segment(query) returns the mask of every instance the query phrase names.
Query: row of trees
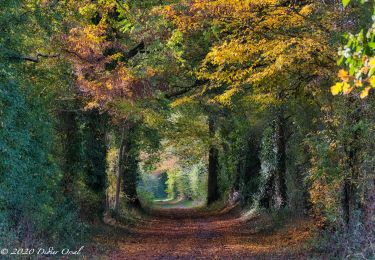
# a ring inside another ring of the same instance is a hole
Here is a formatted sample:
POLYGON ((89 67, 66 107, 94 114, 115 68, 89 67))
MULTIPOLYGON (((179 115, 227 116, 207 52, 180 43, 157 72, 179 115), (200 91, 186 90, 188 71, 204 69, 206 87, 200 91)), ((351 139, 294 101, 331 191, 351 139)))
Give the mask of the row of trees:
POLYGON ((338 46, 344 44, 341 36, 346 30, 355 31, 372 23, 370 3, 344 9, 341 2, 335 1, 233 0, 169 1, 55 1, 13 0, 1 3, 0 31, 1 73, 1 184, 0 209, 5 231, 20 228, 19 241, 31 241, 30 233, 37 239, 64 233, 57 229, 44 230, 48 223, 73 223, 70 218, 101 216, 105 210, 108 173, 108 150, 117 149, 115 167, 110 167, 116 176, 114 211, 120 207, 121 192, 129 205, 139 206, 136 187, 139 161, 143 152, 154 158, 160 148, 171 147, 184 164, 193 164, 204 160, 208 173, 207 203, 211 203, 235 190, 241 191, 245 203, 272 209, 288 208, 298 212, 311 212, 324 223, 341 230, 373 229, 374 203, 374 130, 374 98, 368 95, 371 88, 372 62, 372 26, 367 35, 348 36, 349 43, 339 52, 348 68, 340 71, 341 82, 335 85, 338 68, 336 63, 338 46), (342 92, 346 95, 335 97, 331 96, 342 92), (77 210, 70 210, 72 203, 77 210))

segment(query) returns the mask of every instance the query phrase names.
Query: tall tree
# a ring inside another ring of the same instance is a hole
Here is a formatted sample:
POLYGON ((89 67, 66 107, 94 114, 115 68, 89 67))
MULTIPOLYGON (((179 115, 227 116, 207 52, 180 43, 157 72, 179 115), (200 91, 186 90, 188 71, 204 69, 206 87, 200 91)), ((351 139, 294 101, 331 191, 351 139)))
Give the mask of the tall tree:
POLYGON ((99 203, 97 212, 99 217, 101 218, 105 210, 106 194, 107 182, 106 163, 107 147, 106 138, 108 126, 108 118, 106 114, 102 114, 97 110, 90 110, 83 114, 85 124, 83 130, 83 163, 84 179, 87 187, 99 197, 99 203))
MULTIPOLYGON (((218 150, 216 146, 215 148, 215 144, 211 144, 209 149, 208 168, 208 181, 207 204, 209 205, 211 204, 219 198, 218 183, 218 175, 219 171, 218 168, 219 164, 218 159, 218 150)), ((217 123, 214 115, 210 114, 208 117, 208 121, 209 135, 213 141, 217 130, 216 127, 217 127, 217 123)))

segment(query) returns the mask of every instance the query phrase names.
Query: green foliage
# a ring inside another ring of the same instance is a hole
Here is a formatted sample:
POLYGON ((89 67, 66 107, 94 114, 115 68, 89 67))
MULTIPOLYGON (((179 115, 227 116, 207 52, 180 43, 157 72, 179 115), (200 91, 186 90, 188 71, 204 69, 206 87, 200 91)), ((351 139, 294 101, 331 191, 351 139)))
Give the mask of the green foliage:
POLYGON ((207 197, 207 188, 206 172, 205 165, 202 163, 195 165, 190 169, 189 176, 189 184, 191 192, 192 199, 200 201, 207 197))
POLYGON ((175 199, 179 198, 182 199, 202 201, 206 199, 207 193, 207 174, 203 162, 193 165, 188 168, 178 168, 167 171, 168 177, 166 182, 167 186, 166 191, 169 199, 175 199))
POLYGON ((93 200, 90 202, 97 201, 97 210, 95 210, 101 219, 105 209, 105 192, 107 187, 106 164, 106 155, 107 151, 106 142, 106 136, 108 124, 108 120, 107 115, 101 114, 97 111, 93 110, 84 114, 84 123, 82 133, 83 137, 83 165, 84 179, 86 186, 100 199, 93 200))
MULTIPOLYGON (((352 0, 342 0, 342 3, 344 7, 347 7, 351 1, 352 0)), ((366 0, 354 0, 362 4, 363 4, 369 1, 366 0)))
MULTIPOLYGON (((370 136, 373 131, 374 119, 372 115, 373 101, 369 102, 368 106, 364 107, 360 106, 361 100, 349 101, 342 97, 341 99, 335 100, 332 118, 332 125, 323 130, 317 132, 308 139, 312 156, 311 162, 312 166, 310 173, 309 178, 312 183, 312 187, 310 191, 312 201, 317 204, 317 208, 320 213, 325 213, 324 216, 331 224, 338 225, 342 225, 345 220, 343 215, 344 209, 344 205, 341 200, 343 195, 342 189, 346 181, 355 184, 351 196, 365 199, 365 195, 367 191, 368 181, 373 178, 373 174, 369 168, 374 162, 370 157, 373 152, 372 148, 374 144, 370 136)), ((356 219, 357 210, 361 211, 364 215, 367 207, 373 202, 369 201, 363 204, 362 209, 352 209, 353 221, 348 225, 356 225, 367 221, 363 214, 360 219, 356 219)))
POLYGON ((350 258, 354 259, 365 258, 369 259, 373 258, 374 254, 373 244, 374 240, 375 230, 367 230, 363 224, 359 223, 358 224, 353 231, 349 233, 343 230, 331 230, 321 231, 320 237, 320 241, 314 241, 314 246, 317 251, 334 256, 341 258, 350 258))
POLYGON ((147 209, 152 207, 154 203, 155 198, 156 199, 153 193, 144 188, 144 185, 143 187, 139 187, 137 190, 137 193, 138 197, 142 204, 142 208, 143 207, 147 209))
POLYGON ((272 189, 272 184, 275 173, 277 170, 277 156, 276 137, 273 123, 264 130, 261 145, 261 150, 260 155, 261 165, 259 181, 260 182, 259 187, 259 193, 255 197, 254 203, 257 205, 264 204, 261 206, 269 207, 269 201, 273 199, 272 195, 270 188, 272 189))
POLYGON ((207 195, 207 170, 209 149, 214 148, 218 151, 219 187, 224 201, 233 191, 239 191, 245 203, 270 207, 276 204, 276 182, 286 181, 287 209, 305 213, 309 209, 316 218, 338 230, 338 239, 354 243, 355 251, 359 248, 354 239, 346 239, 348 234, 354 237, 373 226, 371 199, 374 163, 374 100, 368 97, 375 85, 375 25, 370 20, 372 2, 343 0, 344 12, 339 11, 337 1, 260 1, 254 0, 150 1, 57 1, 11 0, 0 2, 0 230, 3 235, 0 241, 6 246, 19 243, 29 245, 54 242, 73 243, 83 229, 79 219, 92 220, 102 217, 105 210, 105 198, 113 196, 120 160, 123 164, 122 203, 140 198, 144 206, 152 206, 153 200, 167 197, 203 201, 207 195), (340 82, 331 87, 332 94, 346 94, 332 100, 328 88, 333 82, 335 47, 339 42, 336 35, 350 27, 365 27, 358 34, 345 34, 346 45, 339 50, 340 82), (148 173, 161 156, 168 154, 179 159, 162 179, 148 173), (208 115, 215 117, 215 130, 208 128, 208 115), (126 147, 123 158, 119 159, 116 150, 120 147, 126 147), (357 1, 364 6, 349 4, 357 1))
POLYGON ((150 197, 151 196, 146 195, 149 194, 153 195, 151 197, 157 199, 165 199, 167 198, 166 187, 167 174, 165 173, 161 173, 160 175, 154 174, 150 174, 146 172, 141 172, 140 177, 140 179, 137 186, 137 192, 141 199, 141 201, 145 200, 148 201, 150 197))
MULTIPOLYGON (((375 52, 375 25, 374 21, 375 7, 373 6, 374 10, 372 18, 372 24, 368 26, 355 35, 351 33, 346 33, 344 37, 348 43, 345 46, 340 48, 338 53, 340 57, 337 65, 345 65, 348 71, 344 70, 339 71, 339 75, 341 82, 335 84, 331 89, 332 94, 335 95, 342 93, 346 95, 350 94, 351 92, 358 93, 361 98, 366 98, 368 95, 371 89, 375 88, 375 77, 372 76, 375 72, 375 60, 374 56, 375 52)), ((351 2, 348 0, 343 0, 344 8, 351 2)), ((361 0, 360 3, 363 4, 368 1, 361 0)))
POLYGON ((166 193, 168 194, 168 198, 172 199, 183 198, 189 199, 191 194, 189 189, 188 180, 187 176, 186 176, 182 170, 177 168, 178 169, 174 169, 167 172, 168 176, 166 193))
POLYGON ((0 199, 2 224, 5 238, 9 238, 8 248, 14 247, 22 243, 23 246, 71 245, 80 240, 84 227, 81 222, 78 209, 80 189, 77 183, 82 177, 82 145, 79 112, 81 108, 74 99, 76 93, 73 88, 70 64, 63 60, 60 48, 55 37, 64 30, 61 26, 62 16, 66 15, 66 3, 43 3, 31 0, 20 1, 19 0, 0 2, 0 43, 1 107, 0 147, 1 153, 1 192, 0 199))
POLYGON ((204 110, 195 103, 177 106, 173 112, 163 125, 163 129, 165 141, 163 145, 167 148, 170 147, 172 153, 176 155, 181 160, 181 164, 191 165, 198 164, 206 155, 210 142, 214 142, 217 140, 210 140, 208 130, 207 117, 202 110, 204 110))
POLYGON ((47 240, 72 243, 79 233, 80 226, 73 211, 64 212, 66 200, 58 194, 61 176, 51 156, 54 140, 51 119, 43 109, 43 105, 36 98, 30 99, 20 92, 20 88, 17 83, 6 78, 6 75, 2 74, 1 82, 0 101, 1 121, 0 134, 1 138, 0 147, 1 158, 0 163, 0 202, 1 222, 5 224, 2 228, 10 232, 14 232, 19 240, 29 244, 39 243, 47 240), (73 223, 77 223, 73 226, 70 224, 71 230, 65 230, 64 223, 73 223))

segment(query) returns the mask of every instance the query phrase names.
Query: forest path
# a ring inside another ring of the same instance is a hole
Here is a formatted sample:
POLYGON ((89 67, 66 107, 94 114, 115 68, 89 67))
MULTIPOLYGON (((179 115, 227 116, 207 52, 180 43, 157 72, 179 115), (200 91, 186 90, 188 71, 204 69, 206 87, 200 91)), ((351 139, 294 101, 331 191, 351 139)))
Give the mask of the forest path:
POLYGON ((272 227, 270 218, 257 216, 246 219, 236 210, 222 214, 212 215, 193 209, 167 208, 169 209, 159 209, 155 212, 156 216, 141 220, 135 226, 126 228, 114 227, 111 234, 98 236, 96 240, 98 249, 92 248, 97 252, 102 251, 97 259, 229 259, 306 259, 309 253, 305 245, 312 234, 312 222, 307 219, 294 220, 279 228, 272 227))

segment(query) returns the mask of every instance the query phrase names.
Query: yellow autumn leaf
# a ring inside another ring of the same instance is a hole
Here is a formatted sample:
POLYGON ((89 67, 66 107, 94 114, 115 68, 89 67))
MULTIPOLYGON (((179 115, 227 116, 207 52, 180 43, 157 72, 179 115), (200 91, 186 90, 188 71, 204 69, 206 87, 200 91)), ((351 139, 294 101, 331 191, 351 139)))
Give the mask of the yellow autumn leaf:
POLYGON ((99 107, 98 103, 96 102, 98 101, 91 101, 86 104, 85 109, 89 110, 92 109, 99 107))
POLYGON ((343 83, 339 82, 337 83, 333 86, 331 87, 331 91, 332 95, 337 95, 342 91, 343 87, 343 83))
POLYGON ((363 99, 367 97, 369 93, 370 87, 367 87, 361 92, 360 97, 361 98, 363 99))
POLYGON ((355 80, 355 86, 358 87, 362 87, 363 85, 362 81, 358 80, 355 80))
POLYGON ((349 80, 349 73, 347 71, 342 69, 342 70, 339 71, 338 75, 341 80, 345 82, 348 82, 349 80))
POLYGON ((184 97, 177 99, 173 102, 172 102, 171 106, 174 108, 188 103, 190 103, 194 100, 190 97, 184 97))
POLYGON ((375 57, 373 57, 369 60, 368 65, 371 67, 375 67, 375 57))
POLYGON ((346 82, 344 82, 342 88, 343 94, 347 95, 348 94, 353 90, 353 87, 349 86, 351 85, 346 82))
POLYGON ((369 80, 371 86, 374 87, 375 87, 375 77, 371 77, 369 80))
POLYGON ((112 83, 111 82, 107 82, 106 84, 106 88, 109 90, 112 90, 113 88, 112 83))
POLYGON ((367 74, 369 72, 369 68, 370 67, 366 66, 361 68, 361 71, 363 74, 367 74))

